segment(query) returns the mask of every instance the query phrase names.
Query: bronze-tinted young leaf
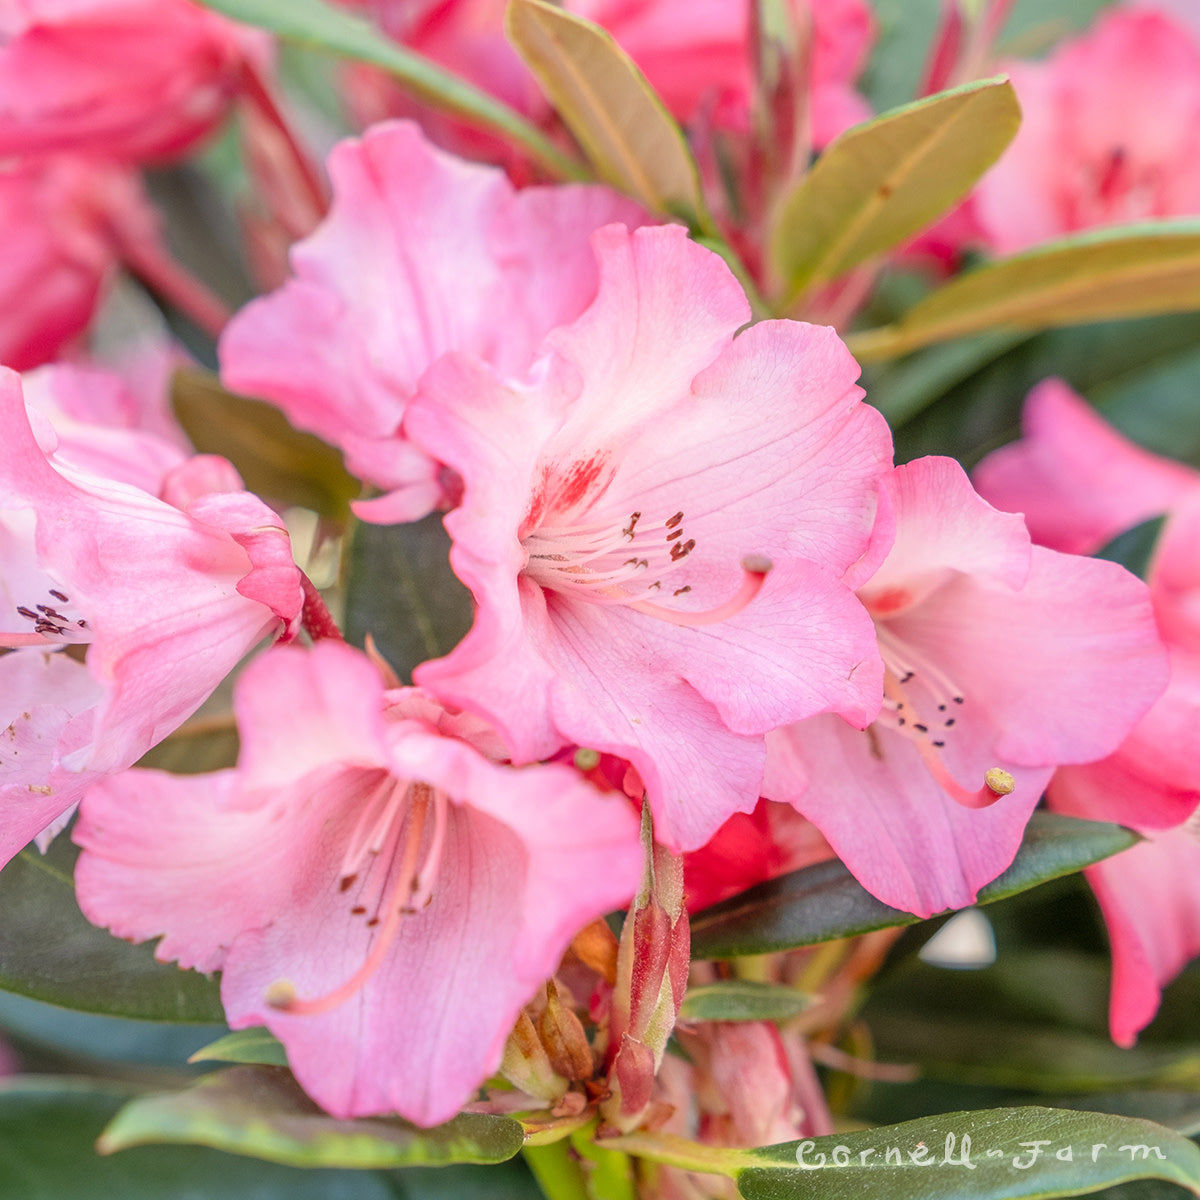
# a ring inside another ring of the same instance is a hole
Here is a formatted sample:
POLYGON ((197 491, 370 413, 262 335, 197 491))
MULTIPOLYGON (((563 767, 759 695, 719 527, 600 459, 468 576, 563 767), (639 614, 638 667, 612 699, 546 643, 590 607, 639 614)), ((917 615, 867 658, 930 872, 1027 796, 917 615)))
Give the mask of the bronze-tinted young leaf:
POLYGON ((192 1063, 211 1061, 286 1067, 288 1063, 285 1048, 265 1027, 255 1027, 229 1033, 192 1054, 188 1061, 192 1063))
POLYGON ((541 0, 510 0, 505 20, 509 38, 603 179, 643 203, 650 211, 676 216, 697 229, 711 226, 701 193, 698 169, 680 129, 636 65, 608 33, 595 24, 541 0))
POLYGON ((296 431, 276 407, 261 401, 236 395, 224 390, 216 376, 201 370, 189 369, 176 372, 172 387, 172 400, 177 417, 198 451, 225 456, 238 469, 248 489, 270 500, 305 506, 327 517, 342 520, 349 515, 349 502, 360 493, 360 484, 346 472, 339 452, 309 433, 296 431))
POLYGON ((1020 112, 1011 83, 1001 77, 965 85, 893 110, 842 134, 824 151, 811 170, 781 202, 774 216, 770 238, 771 255, 775 269, 792 295, 833 278, 908 239, 959 200, 1008 145, 1020 124, 1020 112))
POLYGON ((295 1166, 342 1166, 359 1168, 501 1162, 513 1157, 520 1150, 524 1136, 520 1123, 508 1117, 468 1112, 439 1127, 424 1130, 397 1118, 342 1120, 330 1117, 314 1104, 285 1069, 267 1066, 239 1066, 213 1073, 185 1091, 140 1097, 127 1104, 105 1130, 97 1145, 102 1153, 113 1153, 131 1146, 153 1143, 197 1144, 295 1166))
POLYGON ((1200 309, 1200 221, 1188 219, 1092 231, 1056 241, 1012 257, 999 260, 963 274, 920 301, 893 324, 852 335, 846 340, 853 353, 865 361, 899 356, 929 344, 992 329, 1040 329, 1097 321, 1200 309))
MULTIPOLYGON (((702 911, 691 920, 692 957, 718 959, 785 950, 885 928, 916 924, 918 917, 880 902, 862 887, 839 860, 829 860, 774 879, 702 911)), ((1133 845, 1139 836, 1119 826, 1070 818, 1048 813, 1035 813, 1026 829, 1025 838, 1011 867, 978 893, 982 905, 1024 891, 1039 884, 1079 870, 1133 845)))
POLYGON ((131 945, 88 923, 74 899, 73 872, 77 849, 61 834, 45 856, 27 847, 0 872, 0 969, 0 988, 70 1009, 147 1020, 203 1024, 224 1022, 217 981, 155 960, 151 944, 131 945))
POLYGON ((798 1014, 812 1003, 811 997, 791 987, 749 980, 722 980, 712 983, 688 988, 679 1013, 680 1021, 738 1021, 785 1020, 798 1014))
POLYGON ((417 522, 395 526, 356 524, 348 548, 344 631, 349 642, 361 644, 369 633, 382 655, 405 682, 417 664, 450 652, 471 626, 474 608, 470 592, 455 576, 449 564, 450 539, 436 513, 417 522))
POLYGON ((1141 1119, 1062 1109, 1031 1107, 948 1113, 895 1125, 783 1144, 745 1153, 760 1159, 764 1166, 742 1169, 736 1181, 744 1200, 810 1200, 848 1200, 867 1196, 899 1200, 1038 1200, 1084 1194, 1135 1179, 1163 1179, 1200 1193, 1200 1147, 1174 1131, 1141 1119))
POLYGON ((496 132, 524 150, 552 175, 567 178, 585 177, 579 165, 561 152, 541 131, 505 104, 424 58, 391 41, 364 19, 322 0, 200 0, 206 6, 244 23, 261 27, 295 43, 371 64, 386 70, 419 99, 478 126, 496 132))
POLYGON ((0 1195, 7 1200, 238 1200, 327 1200, 352 1196, 356 1200, 393 1200, 410 1192, 380 1174, 331 1169, 304 1170, 246 1158, 235 1158, 201 1146, 147 1146, 104 1159, 97 1156, 94 1143, 106 1123, 133 1092, 128 1086, 60 1077, 15 1076, 0 1081, 0 1195))

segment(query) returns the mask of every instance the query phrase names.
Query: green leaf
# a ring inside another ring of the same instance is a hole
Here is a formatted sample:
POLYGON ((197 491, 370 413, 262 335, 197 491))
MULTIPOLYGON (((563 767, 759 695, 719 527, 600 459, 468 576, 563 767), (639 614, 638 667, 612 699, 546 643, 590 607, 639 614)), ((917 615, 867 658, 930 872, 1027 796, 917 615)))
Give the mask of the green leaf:
POLYGON ((736 1180, 744 1200, 787 1200, 817 1196, 834 1200, 868 1196, 900 1200, 1038 1200, 1089 1193, 1111 1185, 1137 1179, 1163 1179, 1200 1192, 1200 1149, 1181 1134, 1144 1120, 1093 1113, 1032 1107, 942 1114, 887 1127, 811 1139, 745 1152, 762 1160, 764 1166, 742 1169, 736 1180))
POLYGON ((73 883, 74 862, 79 851, 61 834, 44 857, 31 847, 22 851, 0 873, 0 909, 5 914, 0 926, 0 988, 74 1010, 146 1020, 203 1024, 224 1022, 217 981, 156 961, 150 944, 131 945, 88 923, 76 905, 73 883))
POLYGON ((288 1063, 285 1048, 265 1027, 255 1027, 230 1033, 192 1053, 188 1061, 192 1063, 212 1061, 287 1067, 288 1063))
POLYGON ((1140 578, 1145 579, 1165 520, 1162 515, 1142 522, 1118 535, 1095 553, 1095 557, 1118 563, 1140 578))
POLYGON ((1200 1046, 1138 1046, 1129 1050, 1115 1046, 1107 1035, 1012 1021, 984 1019, 976 1014, 949 1015, 888 1011, 882 1005, 867 1018, 877 1055, 886 1060, 917 1063, 925 1076, 960 1083, 1001 1086, 1028 1092, 1089 1092, 1134 1087, 1200 1088, 1200 1046))
POLYGON ((347 554, 348 567, 344 628, 348 641, 360 645, 370 633, 381 653, 403 679, 408 679, 417 663, 449 653, 471 626, 474 608, 470 593, 452 572, 448 557, 450 541, 439 516, 435 514, 413 523, 395 526, 381 526, 363 522, 355 527, 347 554))
POLYGON ((345 471, 340 453, 311 434, 295 430, 280 410, 262 401, 234 395, 223 388, 216 376, 198 369, 177 370, 172 383, 172 399, 176 415, 198 451, 225 456, 238 469, 248 489, 269 499, 304 506, 332 519, 343 520, 349 516, 349 502, 360 494, 360 483, 345 471))
POLYGON ((812 1003, 811 997, 790 987, 748 980, 722 980, 715 983, 690 987, 686 992, 679 1014, 680 1021, 781 1021, 797 1015, 812 1003))
POLYGON ((396 1200, 397 1193, 382 1176, 339 1170, 305 1170, 230 1156, 197 1146, 137 1148, 112 1158, 98 1158, 94 1146, 97 1136, 131 1091, 124 1087, 68 1078, 19 1076, 0 1081, 0 1196, 13 1200, 232 1200, 396 1200))
POLYGON ((827 281, 892 248, 918 232, 961 198, 1008 145, 1020 124, 1020 111, 1013 88, 1007 80, 999 78, 965 85, 886 113, 839 136, 776 209, 769 244, 774 267, 794 297, 809 287, 827 281))
POLYGON ((561 152, 539 129, 502 102, 387 38, 367 21, 321 0, 200 0, 207 7, 245 23, 263 28, 298 44, 374 65, 390 73, 418 99, 484 129, 494 131, 523 149, 550 174, 566 178, 584 178, 579 165, 561 152))
POLYGON ((338 1166, 370 1168, 457 1163, 498 1163, 513 1157, 523 1146, 523 1129, 514 1118, 468 1112, 435 1129, 421 1129, 397 1118, 342 1120, 328 1116, 306 1096, 288 1072, 276 1066, 238 1066, 206 1076, 196 1086, 180 1092, 139 1097, 125 1106, 105 1130, 97 1145, 103 1154, 149 1143, 197 1144, 295 1166, 338 1166))
POLYGON ((702 194, 698 169, 680 128, 636 65, 607 32, 591 22, 540 0, 511 0, 506 15, 506 30, 512 43, 602 178, 641 202, 649 211, 676 216, 698 230, 711 228, 702 194))
POLYGON ((963 274, 924 298, 892 325, 852 335, 846 340, 855 356, 866 361, 903 355, 928 344, 995 329, 1037 329, 1200 308, 1200 220, 1176 220, 1091 231, 1057 241, 963 274))
MULTIPOLYGON (((918 917, 886 905, 867 892, 836 858, 770 880, 696 914, 691 927, 692 957, 722 959, 784 950, 887 928, 918 923, 918 917)), ((1021 892, 1104 859, 1136 843, 1138 835, 1117 825, 1075 819, 1048 813, 1035 813, 1026 829, 1025 838, 1012 865, 1003 874, 980 890, 979 903, 984 904, 1021 892)))

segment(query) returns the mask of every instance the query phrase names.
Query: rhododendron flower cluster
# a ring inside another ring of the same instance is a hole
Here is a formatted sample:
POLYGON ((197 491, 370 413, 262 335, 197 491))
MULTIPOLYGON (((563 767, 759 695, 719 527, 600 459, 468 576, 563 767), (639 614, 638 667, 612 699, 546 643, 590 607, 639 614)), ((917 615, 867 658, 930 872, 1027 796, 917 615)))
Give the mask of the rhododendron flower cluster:
MULTIPOLYGON (((1200 472, 1129 443, 1062 380, 1044 379, 1027 398, 1022 438, 1002 445, 1017 401, 1005 382, 1062 351, 1068 374, 1091 355, 1134 381, 1160 343, 1176 353, 1198 286, 1195 214, 1200 52, 1189 29, 1149 3, 1112 9, 1003 78, 975 78, 1023 44, 1006 42, 1007 0, 944 5, 916 90, 961 86, 885 112, 897 31, 864 0, 308 1, 291 6, 179 0, 0 1, 0 622, 0 895, 23 897, 0 924, 0 988, 107 1015, 228 1024, 198 1058, 235 1062, 168 1096, 139 1089, 98 1145, 190 1141, 299 1166, 493 1163, 519 1151, 551 1200, 715 1200, 824 1190, 796 1150, 871 1119, 864 1083, 953 1073, 955 989, 903 927, 987 901, 1052 906, 1033 886, 1081 871, 1097 895, 1113 948, 1108 1039, 1087 1051, 1103 1071, 1137 1038, 1200 943, 1200 472), (916 245, 987 250, 968 276, 932 285, 903 251, 916 245), (1159 325, 1116 330, 1100 355, 1057 327, 1135 314, 1159 325), (353 59, 318 66, 268 32, 353 59), (81 984, 62 963, 78 945, 98 963, 81 984), (1102 238, 1045 245, 1100 225, 1102 238)), ((997 918, 998 962, 962 993, 1063 1018, 1076 1048, 1093 1005, 1050 1002, 1015 976, 1077 935, 1090 982, 1102 958, 1077 923, 1043 944, 1035 920, 997 918)), ((1066 1091, 1073 1080, 1037 1029, 1028 1088, 1066 1091)), ((1024 1194, 1074 1194, 1134 1176, 1030 1175, 1024 1194)), ((975 1011, 967 1022, 975 1081, 1011 1087, 1015 1068, 976 1047, 975 1011)), ((1174 1179, 1200 1188, 1200 1171, 1164 1127, 1174 1179)), ((1019 1119, 964 1113, 961 1135, 1019 1119)), ((946 1129, 922 1124, 912 1155, 946 1129)), ((1159 1082, 1191 1077, 1168 1057, 1159 1082)))

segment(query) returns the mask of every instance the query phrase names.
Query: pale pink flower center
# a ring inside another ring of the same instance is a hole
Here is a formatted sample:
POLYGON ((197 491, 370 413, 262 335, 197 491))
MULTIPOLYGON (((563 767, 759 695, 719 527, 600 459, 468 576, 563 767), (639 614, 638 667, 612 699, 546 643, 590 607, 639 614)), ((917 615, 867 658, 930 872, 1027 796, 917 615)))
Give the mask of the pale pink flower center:
POLYGON ((338 876, 340 894, 358 888, 350 914, 365 921, 366 926, 377 931, 371 949, 361 965, 344 983, 324 995, 313 999, 297 998, 290 983, 279 981, 268 991, 268 1004, 291 1014, 314 1015, 330 1011, 360 991, 387 956, 404 917, 421 911, 431 900, 445 844, 449 800, 443 792, 420 781, 404 781, 387 774, 370 793, 347 844, 338 876), (432 827, 426 840, 426 830, 432 816, 432 827))
POLYGON ((696 547, 696 540, 686 536, 682 510, 663 520, 644 519, 642 511, 633 511, 627 518, 580 525, 541 525, 521 541, 528 557, 523 573, 544 588, 567 597, 605 605, 623 605, 671 623, 688 626, 708 625, 728 619, 745 608, 758 592, 772 564, 765 558, 747 557, 742 564, 745 575, 742 587, 732 598, 712 608, 697 612, 665 607, 656 602, 659 598, 679 598, 693 591, 691 585, 672 586, 671 576, 696 547))
POLYGON ((963 692, 951 678, 925 656, 877 619, 876 630, 880 652, 885 667, 883 707, 875 723, 903 735, 914 745, 922 761, 942 789, 955 801, 968 807, 986 807, 1013 790, 1011 777, 996 767, 986 773, 984 786, 974 793, 956 782, 939 756, 958 722, 960 711, 966 702, 963 692))

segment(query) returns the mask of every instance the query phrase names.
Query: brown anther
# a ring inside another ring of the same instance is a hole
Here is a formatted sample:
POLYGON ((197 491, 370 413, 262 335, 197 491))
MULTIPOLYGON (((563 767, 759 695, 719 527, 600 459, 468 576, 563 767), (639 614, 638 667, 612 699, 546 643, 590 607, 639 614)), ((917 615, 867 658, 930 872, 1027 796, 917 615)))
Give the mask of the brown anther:
POLYGON ((357 878, 357 874, 353 874, 342 877, 339 883, 339 892, 344 894, 354 884, 357 878))
POLYGON ((23 606, 19 606, 17 610, 20 615, 28 619, 36 621, 40 621, 41 619, 37 613, 23 606))
POLYGON ((679 511, 666 521, 665 525, 667 529, 674 529, 681 524, 685 514, 681 511, 679 511))
POLYGON ((49 594, 53 597, 61 602, 65 603, 69 603, 69 597, 65 594, 55 589, 50 589, 49 594))
POLYGON ((681 544, 677 543, 671 546, 670 555, 672 561, 678 561, 686 556, 694 549, 696 544, 694 539, 690 539, 686 542, 681 544))

